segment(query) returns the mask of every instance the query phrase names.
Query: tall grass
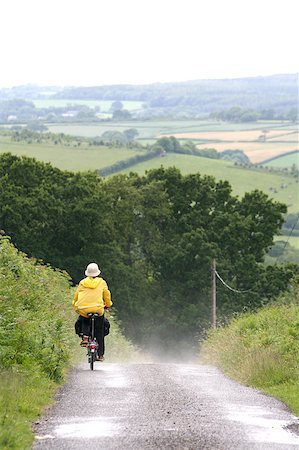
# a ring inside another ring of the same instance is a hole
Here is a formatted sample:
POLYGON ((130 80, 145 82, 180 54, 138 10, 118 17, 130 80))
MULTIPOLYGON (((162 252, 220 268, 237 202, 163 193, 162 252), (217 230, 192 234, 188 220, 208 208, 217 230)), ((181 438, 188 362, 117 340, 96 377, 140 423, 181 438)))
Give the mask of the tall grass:
MULTIPOLYGON (((74 322, 76 317, 71 307, 73 291, 67 274, 37 262, 17 250, 10 242, 9 238, 1 236, 0 241, 0 369, 1 373, 0 394, 0 450, 25 450, 30 448, 34 437, 31 424, 40 414, 44 406, 51 403, 55 391, 65 377, 66 369, 80 358, 79 341, 74 332, 74 322)), ((139 353, 132 344, 123 337, 117 319, 112 319, 111 333, 107 340, 107 352, 112 360, 131 360, 139 357, 139 353)))
POLYGON ((209 335, 202 348, 201 355, 203 361, 215 364, 231 377, 243 383, 260 389, 279 398, 288 404, 296 414, 299 414, 299 287, 297 282, 290 292, 281 297, 278 301, 261 309, 255 314, 246 314, 232 320, 230 324, 217 330, 210 331, 209 335))

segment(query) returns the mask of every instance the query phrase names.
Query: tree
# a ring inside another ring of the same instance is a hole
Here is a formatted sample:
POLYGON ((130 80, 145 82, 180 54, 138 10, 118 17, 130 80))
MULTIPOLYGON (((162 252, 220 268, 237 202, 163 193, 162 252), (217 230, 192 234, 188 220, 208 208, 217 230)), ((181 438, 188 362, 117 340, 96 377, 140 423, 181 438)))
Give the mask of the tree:
POLYGON ((287 113, 286 115, 287 119, 293 122, 294 123, 296 123, 298 120, 298 108, 291 108, 287 113))
POLYGON ((119 111, 123 110, 124 106, 123 108, 123 104, 122 102, 117 100, 117 101, 112 102, 110 109, 111 112, 119 111))
POLYGON ((101 140, 105 142, 113 142, 122 144, 126 144, 127 143, 127 139, 126 135, 121 132, 117 131, 112 131, 108 130, 101 134, 101 140))
POLYGON ((113 113, 113 120, 128 120, 132 118, 131 114, 128 110, 122 109, 124 110, 115 110, 113 113))
POLYGON ((163 149, 166 153, 175 152, 180 152, 181 148, 180 142, 173 136, 169 137, 163 137, 157 140, 156 145, 162 147, 163 149))
POLYGON ((36 121, 29 123, 27 126, 28 129, 35 132, 40 132, 47 131, 48 129, 44 124, 38 121, 36 121))
POLYGON ((131 128, 126 130, 122 133, 126 136, 128 142, 132 142, 139 134, 138 130, 134 128, 131 128))
MULTIPOLYGON (((1 154, 0 159, 0 226, 21 250, 56 267, 67 270, 77 283, 87 263, 93 261, 98 263, 109 282, 117 310, 126 334, 147 347, 152 340, 165 350, 174 347, 177 353, 180 345, 197 346, 199 336, 209 324, 210 262, 216 257, 219 272, 234 288, 251 292, 238 295, 219 284, 219 313, 223 319, 245 308, 257 307, 287 288, 289 281, 298 269, 298 265, 264 267, 264 258, 284 220, 285 205, 273 201, 260 191, 247 192, 241 200, 233 196, 231 186, 225 181, 218 182, 212 177, 195 174, 183 176, 177 168, 151 170, 145 175, 120 175, 104 180, 94 172, 74 173, 63 171, 30 158, 1 154)), ((173 140, 163 142, 175 144, 173 140)))

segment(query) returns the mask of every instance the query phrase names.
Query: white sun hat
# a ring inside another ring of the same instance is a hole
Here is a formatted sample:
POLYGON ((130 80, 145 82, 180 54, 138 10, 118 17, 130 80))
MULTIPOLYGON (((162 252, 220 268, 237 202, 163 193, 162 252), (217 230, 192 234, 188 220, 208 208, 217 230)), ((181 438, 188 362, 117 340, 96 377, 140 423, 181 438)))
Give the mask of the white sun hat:
POLYGON ((95 263, 90 263, 87 267, 85 273, 86 276, 94 277, 98 276, 101 272, 97 264, 95 263))

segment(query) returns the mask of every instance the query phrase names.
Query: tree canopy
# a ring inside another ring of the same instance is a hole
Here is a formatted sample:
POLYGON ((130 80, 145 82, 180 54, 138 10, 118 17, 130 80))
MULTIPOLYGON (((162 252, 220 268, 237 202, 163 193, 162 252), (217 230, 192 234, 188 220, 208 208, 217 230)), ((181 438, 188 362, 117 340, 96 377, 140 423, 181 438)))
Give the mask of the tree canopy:
POLYGON ((297 265, 267 267, 263 264, 264 256, 273 243, 273 237, 281 227, 286 206, 271 200, 259 190, 248 193, 241 199, 233 196, 228 182, 197 174, 183 176, 177 168, 151 170, 145 175, 118 175, 106 180, 91 172, 79 173, 65 172, 30 158, 2 154, 0 158, 0 226, 21 250, 56 267, 67 270, 76 284, 82 277, 87 263, 94 261, 99 264, 112 292, 117 311, 127 334, 147 347, 150 342, 164 348, 173 348, 174 343, 186 341, 188 346, 196 344, 199 337, 209 324, 210 314, 210 266, 212 258, 217 258, 219 273, 236 289, 250 291, 239 295, 219 284, 219 311, 223 318, 237 311, 258 306, 287 288, 289 280, 298 269, 297 265))

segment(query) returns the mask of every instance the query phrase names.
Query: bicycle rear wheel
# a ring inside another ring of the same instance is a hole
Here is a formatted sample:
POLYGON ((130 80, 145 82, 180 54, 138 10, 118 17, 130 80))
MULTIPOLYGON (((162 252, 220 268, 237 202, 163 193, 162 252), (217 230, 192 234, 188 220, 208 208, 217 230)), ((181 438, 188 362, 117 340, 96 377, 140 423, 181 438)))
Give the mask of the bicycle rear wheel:
POLYGON ((90 365, 90 369, 93 370, 94 370, 94 363, 96 359, 97 349, 97 345, 96 340, 94 335, 95 327, 94 329, 95 322, 94 324, 95 316, 93 315, 91 315, 91 327, 89 341, 88 357, 88 361, 90 365))
POLYGON ((90 370, 94 370, 95 355, 95 351, 90 351, 89 361, 90 365, 90 370))

